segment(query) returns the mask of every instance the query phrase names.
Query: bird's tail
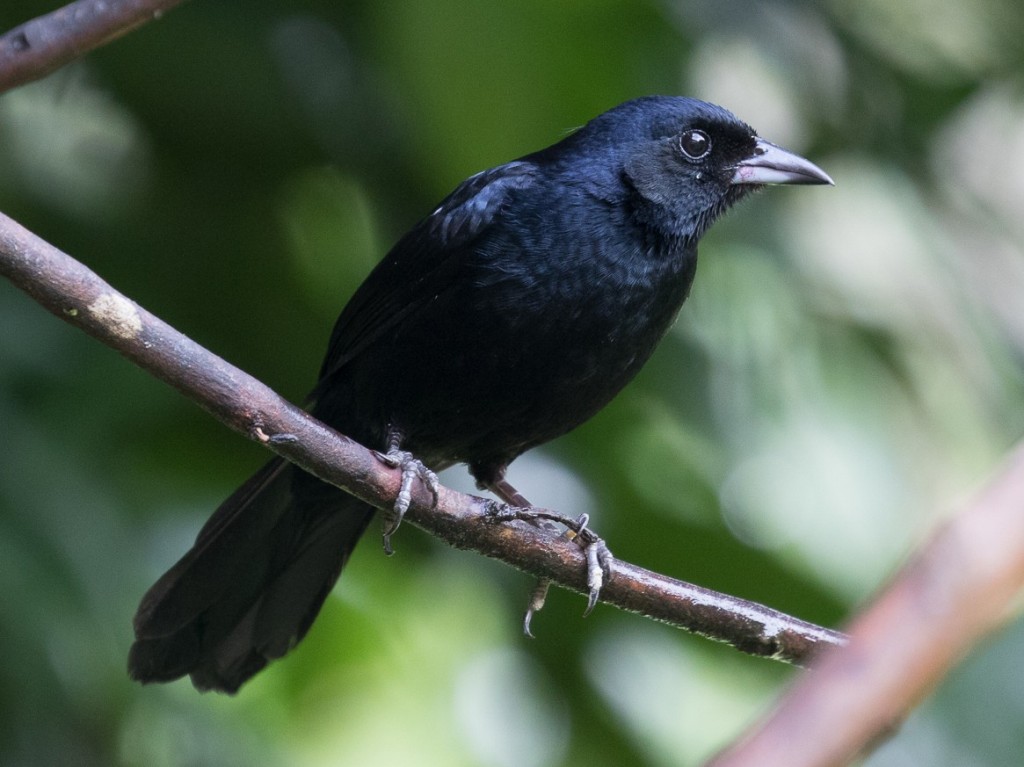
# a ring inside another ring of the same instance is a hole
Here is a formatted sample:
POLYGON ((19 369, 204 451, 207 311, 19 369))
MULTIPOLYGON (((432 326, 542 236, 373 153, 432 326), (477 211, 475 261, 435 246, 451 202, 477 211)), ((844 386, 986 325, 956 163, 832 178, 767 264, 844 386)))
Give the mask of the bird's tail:
POLYGON ((129 675, 142 683, 171 681, 188 674, 197 688, 232 693, 273 659, 283 656, 304 637, 373 513, 373 508, 316 479, 278 458, 267 464, 237 490, 214 513, 198 535, 194 546, 144 595, 134 620, 136 640, 129 654, 129 675))

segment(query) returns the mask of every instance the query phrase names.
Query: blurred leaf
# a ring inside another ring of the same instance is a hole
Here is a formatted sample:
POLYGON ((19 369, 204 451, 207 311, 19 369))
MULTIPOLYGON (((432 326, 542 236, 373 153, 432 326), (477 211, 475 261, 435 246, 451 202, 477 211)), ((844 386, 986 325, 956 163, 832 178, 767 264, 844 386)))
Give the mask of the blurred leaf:
POLYGON ((327 316, 336 315, 343 296, 350 294, 379 259, 380 249, 374 234, 373 213, 369 200, 357 180, 343 176, 330 168, 309 169, 290 181, 284 192, 281 215, 296 267, 306 291, 327 316))

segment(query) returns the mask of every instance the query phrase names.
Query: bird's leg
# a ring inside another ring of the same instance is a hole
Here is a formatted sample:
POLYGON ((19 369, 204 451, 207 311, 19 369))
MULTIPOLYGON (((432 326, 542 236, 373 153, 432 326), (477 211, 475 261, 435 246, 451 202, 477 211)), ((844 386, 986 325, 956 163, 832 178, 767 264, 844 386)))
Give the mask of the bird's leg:
MULTIPOLYGON (((589 517, 586 513, 575 519, 535 507, 506 480, 504 466, 490 472, 474 471, 479 486, 492 492, 511 506, 500 511, 499 518, 524 520, 544 529, 554 529, 550 522, 564 525, 566 537, 577 542, 584 550, 587 562, 588 604, 583 616, 589 615, 595 606, 605 579, 610 578, 611 566, 614 559, 606 544, 598 535, 588 528, 589 517)), ((549 579, 539 578, 531 594, 529 606, 524 617, 524 634, 532 637, 530 625, 534 614, 543 608, 550 583, 549 579)))
POLYGON ((433 495, 433 503, 437 503, 440 485, 437 475, 411 453, 400 449, 403 436, 402 431, 393 426, 389 428, 386 453, 377 452, 377 456, 388 466, 400 468, 402 473, 400 488, 392 510, 383 514, 383 528, 382 537, 385 554, 390 556, 394 553, 391 543, 391 535, 397 531, 411 503, 412 497, 412 483, 418 477, 433 495))

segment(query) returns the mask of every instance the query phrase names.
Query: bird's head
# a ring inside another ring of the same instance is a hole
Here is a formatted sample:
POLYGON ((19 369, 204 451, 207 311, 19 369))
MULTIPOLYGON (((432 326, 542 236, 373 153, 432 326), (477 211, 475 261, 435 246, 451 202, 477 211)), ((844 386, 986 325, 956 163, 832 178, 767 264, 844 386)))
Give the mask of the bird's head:
POLYGON ((679 97, 649 97, 627 102, 595 118, 575 136, 579 149, 601 156, 622 179, 636 200, 637 216, 647 225, 657 227, 667 234, 695 240, 731 205, 753 190, 768 184, 833 184, 829 176, 814 164, 759 137, 752 128, 721 107, 694 99, 679 97))

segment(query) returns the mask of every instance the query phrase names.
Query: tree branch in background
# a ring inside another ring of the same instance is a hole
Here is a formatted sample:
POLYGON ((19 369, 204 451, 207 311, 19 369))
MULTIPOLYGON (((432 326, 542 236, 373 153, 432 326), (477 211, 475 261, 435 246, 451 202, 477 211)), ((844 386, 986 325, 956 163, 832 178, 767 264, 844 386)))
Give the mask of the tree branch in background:
POLYGON ((43 77, 71 61, 127 33, 182 3, 185 0, 78 0, 51 13, 33 19, 7 32, 0 36, 0 93, 43 77))
MULTIPOLYGON (((0 272, 51 312, 120 352, 131 361, 179 390, 231 428, 255 440, 322 479, 344 489, 377 508, 390 508, 399 489, 400 470, 387 467, 375 453, 338 434, 279 396, 263 384, 193 342, 121 294, 81 264, 0 213, 0 272)), ((748 653, 801 665, 825 646, 842 644, 842 635, 747 601, 685 583, 617 560, 601 593, 601 601, 722 641, 748 653)), ((455 547, 474 550, 572 590, 587 594, 585 556, 577 544, 521 522, 494 522, 491 501, 442 488, 435 508, 429 491, 417 486, 407 520, 455 547)))
POLYGON ((818 767, 847 764, 890 732, 978 640, 1004 623, 1016 603, 1024 586, 1024 446, 1017 446, 996 478, 960 514, 948 521, 903 569, 889 587, 852 623, 849 646, 824 653, 787 693, 763 723, 710 763, 714 767, 818 767))

